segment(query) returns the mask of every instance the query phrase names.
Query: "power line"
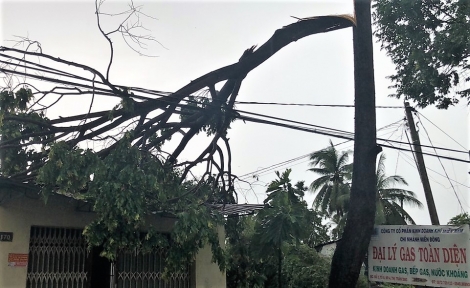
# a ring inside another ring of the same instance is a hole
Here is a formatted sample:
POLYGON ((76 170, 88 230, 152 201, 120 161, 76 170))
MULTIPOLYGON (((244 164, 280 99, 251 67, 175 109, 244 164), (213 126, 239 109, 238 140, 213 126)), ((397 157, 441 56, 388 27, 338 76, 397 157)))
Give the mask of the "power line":
MULTIPOLYGON (((395 169, 395 173, 394 174, 396 175, 398 167, 398 159, 399 161, 401 151, 399 150, 398 149, 397 158, 395 169)), ((400 141, 402 140, 404 131, 405 130, 403 126, 399 126, 402 127, 402 131, 400 132, 402 132, 400 137, 400 141)), ((403 144, 400 144, 400 148, 401 146, 403 144)))
MULTIPOLYGON (((274 170, 278 168, 289 164, 300 160, 310 156, 311 154, 312 153, 307 153, 307 154, 300 156, 284 161, 271 165, 255 171, 253 172, 247 173, 239 177, 240 178, 244 178, 246 179, 251 176, 261 176, 270 173, 274 170)), ((337 144, 332 145, 335 146, 335 147, 351 141, 352 140, 347 140, 337 144)), ((299 164, 307 162, 308 161, 303 161, 305 162, 297 163, 299 164)))
MULTIPOLYGON (((331 107, 336 108, 334 107, 347 108, 354 108, 355 106, 356 105, 344 104, 322 104, 300 103, 293 103, 271 102, 267 102, 245 101, 235 101, 235 104, 240 104, 261 105, 268 105, 289 106, 296 106, 317 107, 331 107)), ((403 107, 401 106, 377 106, 374 108, 382 108, 399 109, 403 109, 403 107)))
MULTIPOLYGON (((442 177, 446 178, 446 176, 432 169, 433 168, 426 167, 426 169, 442 177)), ((450 178, 448 178, 452 181, 457 184, 467 188, 470 188, 470 186, 467 185, 450 178)), ((409 164, 409 165, 416 169, 417 169, 416 164, 416 162, 414 165, 409 162, 404 158, 402 159, 409 164)), ((403 153, 403 155, 412 161, 414 161, 414 159, 408 155, 403 153)), ((435 182, 437 182, 436 180, 435 182)), ((407 136, 408 138, 408 135, 407 136)))
MULTIPOLYGON (((323 126, 315 125, 303 122, 295 121, 278 117, 235 109, 231 109, 226 112, 231 111, 238 113, 243 113, 256 116, 287 122, 313 127, 324 129, 323 131, 319 130, 314 132, 312 131, 306 131, 309 132, 340 138, 351 140, 351 137, 346 136, 353 136, 353 133, 337 129, 330 128, 323 126), (327 131, 335 131, 343 134, 342 136, 334 135, 325 132, 327 131)), ((150 101, 150 99, 168 103, 175 106, 199 110, 205 109, 203 107, 193 106, 187 104, 175 103, 175 102, 162 99, 163 98, 174 98, 177 94, 169 92, 156 91, 135 87, 131 87, 130 89, 141 92, 152 93, 152 94, 162 96, 158 99, 147 97, 150 101)), ((267 122, 253 117, 245 117, 235 117, 239 119, 260 123, 268 124, 305 131, 298 127, 294 128, 287 125, 270 121, 267 122)), ((430 148, 459 153, 463 153, 468 154, 468 151, 463 151, 447 148, 424 145, 419 146, 430 148)), ((216 107, 221 107, 212 103, 201 103, 197 101, 189 99, 182 99, 183 102, 216 107)), ((400 143, 400 141, 388 140, 377 138, 377 140, 389 142, 400 143)), ((192 97, 201 99, 206 97, 190 95, 192 97)), ((380 106, 383 107, 392 107, 396 108, 400 106, 380 106)), ((434 155, 427 153, 422 153, 426 155, 434 155)), ((391 146, 383 145, 385 147, 389 147, 391 146)), ((252 102, 255 103, 263 103, 261 102, 252 102)), ((407 143, 401 142, 402 145, 407 143)), ((353 107, 355 105, 349 105, 353 107)), ((400 149, 395 147, 394 149, 400 149)), ((344 106, 349 106, 347 105, 341 105, 344 106)))
POLYGON ((309 153, 301 156, 300 156, 271 165, 258 170, 255 171, 257 172, 253 172, 247 173, 238 177, 239 178, 247 178, 250 176, 256 176, 254 175, 260 176, 260 175, 265 173, 283 166, 300 160, 309 156, 311 154, 309 153))
MULTIPOLYGON (((330 136, 332 137, 350 140, 354 140, 354 134, 350 132, 343 131, 343 134, 336 134, 327 130, 323 130, 313 129, 305 127, 297 126, 281 123, 276 122, 268 120, 260 119, 248 116, 244 116, 240 115, 238 118, 243 120, 248 121, 276 126, 283 127, 291 129, 317 134, 330 136)), ((416 152, 413 150, 411 150, 393 146, 387 144, 381 143, 380 146, 410 152, 416 152)), ((470 161, 452 157, 446 156, 439 156, 442 158, 466 163, 470 163, 470 161)), ((377 138, 377 140, 392 143, 398 143, 398 141, 377 138)), ((425 152, 417 152, 426 155, 436 157, 437 155, 425 152)), ((447 148, 441 148, 444 150, 448 150, 447 148)), ((425 147, 427 145, 422 145, 425 147)))
MULTIPOLYGON (((309 129, 296 126, 290 125, 262 119, 251 117, 241 115, 236 118, 243 120, 250 121, 260 123, 267 124, 300 130, 302 131, 326 135, 349 140, 353 139, 354 133, 342 130, 330 128, 323 126, 315 125, 303 122, 295 121, 283 118, 270 116, 263 114, 255 113, 239 110, 235 110, 236 112, 248 114, 275 120, 307 126, 324 129, 324 130, 306 131, 309 129), (334 132, 339 132, 340 134, 333 135, 334 132)), ((464 151, 446 148, 426 145, 421 144, 420 146, 423 147, 430 148, 459 153, 468 154, 468 152, 464 151)), ((380 138, 377 138, 377 140, 387 142, 391 142, 395 143, 406 144, 406 143, 399 141, 380 138)), ((424 152, 421 153, 424 155, 436 156, 433 154, 431 154, 424 152)), ((458 160, 470 163, 470 161, 462 160, 460 159, 458 160)), ((382 144, 385 147, 391 147, 386 145, 382 144)), ((399 149, 401 148, 394 147, 394 149, 399 149)), ((404 151, 409 151, 405 149, 404 151)))
MULTIPOLYGON (((323 126, 315 125, 308 123, 277 117, 251 112, 235 109, 230 109, 225 111, 228 112, 236 113, 235 118, 246 121, 288 128, 291 129, 339 138, 347 140, 354 140, 354 133, 342 130, 330 128, 323 126), (291 123, 298 124, 308 127, 304 127, 296 125, 282 123, 258 118, 252 116, 255 116, 291 123), (241 115, 243 113, 251 116, 241 115), (317 129, 307 128, 309 127, 313 127, 317 129)), ((179 108, 181 109, 173 111, 176 113, 182 114, 183 112, 181 108, 186 108, 198 110, 205 109, 201 107, 165 100, 161 98, 172 98, 170 97, 161 97, 157 101, 166 102, 179 108)), ((209 106, 211 105, 220 109, 220 107, 212 103, 202 103, 188 99, 182 99, 182 101, 199 105, 205 105, 209 106)), ((436 149, 461 153, 467 153, 467 152, 451 149, 433 146, 421 145, 423 147, 428 147, 436 149)), ((470 163, 470 161, 460 159, 446 156, 441 156, 441 158, 463 162, 470 163)), ((404 151, 413 151, 381 143, 381 146, 404 151)), ((386 142, 403 143, 399 141, 377 138, 377 140, 386 142)), ((436 157, 436 155, 424 152, 421 152, 422 154, 436 157)))
MULTIPOLYGON (((264 124, 282 127, 316 134, 324 135, 347 140, 354 140, 354 133, 345 131, 307 123, 278 117, 235 109, 230 109, 238 114, 235 118, 242 120, 251 122, 264 124), (317 128, 317 129, 282 123, 258 118, 250 116, 241 115, 242 113, 270 119, 313 127, 317 128)), ((458 150, 420 144, 421 147, 425 147, 467 154, 467 152, 458 150)), ((380 146, 410 152, 415 152, 415 151, 393 146, 387 144, 381 143, 380 146)), ((198 107, 177 103, 171 103, 177 106, 199 110, 204 108, 198 107)), ((461 162, 470 163, 470 161, 447 156, 439 156, 442 158, 461 162)), ((390 143, 404 143, 400 141, 377 138, 377 140, 390 143)), ((426 155, 436 157, 437 155, 425 152, 417 152, 426 155)), ((196 103, 201 104, 197 100, 196 103)), ((184 100, 189 102, 191 100, 184 100)))
MULTIPOLYGON (((289 164, 300 160, 309 156, 310 156, 311 153, 310 153, 300 156, 281 162, 271 165, 255 171, 253 172, 248 173, 241 176, 238 178, 243 178, 247 179, 250 176, 260 176, 269 173, 278 168, 289 164)), ((391 127, 402 121, 402 119, 401 119, 397 121, 378 129, 377 131, 381 131, 391 127)), ((351 140, 347 140, 333 145, 334 147, 353 141, 351 140)), ((391 137, 396 130, 392 132, 392 135, 388 137, 390 138, 391 137)), ((305 161, 301 163, 305 163, 307 161, 305 161)))
POLYGON ((435 124, 430 120, 427 118, 422 114, 416 111, 417 115, 418 114, 428 121, 443 133, 456 143, 461 147, 466 150, 469 150, 466 148, 461 144, 457 141, 444 131, 435 124))
MULTIPOLYGON (((442 177, 447 178, 446 176, 432 169, 433 168, 426 167, 426 169, 442 177)), ((468 188, 470 188, 470 186, 467 185, 450 178, 448 179, 461 186, 468 188)), ((412 167, 416 169, 417 171, 416 162, 414 165, 409 162, 404 158, 403 159, 404 161, 412 167)), ((416 161, 413 158, 408 155, 403 153, 402 155, 406 157, 412 161, 416 161)), ((408 135, 406 133, 406 135, 408 139, 408 135)), ((434 181, 438 183, 437 181, 434 180, 434 181)), ((439 183, 441 186, 442 184, 439 183)), ((401 155, 397 156, 400 157, 400 156, 401 155)), ((414 157, 414 154, 413 155, 414 157)))
MULTIPOLYGON (((454 182, 454 183, 467 188, 470 188, 470 186, 464 184, 451 178, 448 178, 451 181, 454 182)), ((447 178, 445 175, 442 174, 431 168, 427 167, 426 168, 426 169, 442 177, 447 178)), ((415 169, 418 170, 417 166, 416 168, 416 163, 414 163, 414 165, 409 162, 408 161, 407 159, 403 158, 404 161, 409 165, 415 169)), ((416 162, 413 158, 414 158, 414 154, 412 152, 413 157, 412 159, 409 155, 403 153, 403 156, 404 156, 411 160, 416 162)), ((402 151, 398 150, 398 157, 403 157, 399 155, 401 154, 399 153, 402 151)), ((433 179, 433 181, 442 185, 442 184, 437 181, 433 179)), ((408 134, 405 133, 406 136, 409 142, 408 134)), ((396 170, 397 171, 395 167, 395 174, 397 173, 396 170)), ((406 129, 401 130, 404 132, 405 130, 406 129)))
MULTIPOLYGON (((346 137, 355 135, 351 132, 308 123, 304 122, 296 121, 284 118, 267 115, 243 110, 235 109, 230 109, 234 112, 240 114, 246 114, 280 121, 318 128, 326 130, 317 130, 318 134, 332 135, 326 134, 326 131, 335 131, 341 133, 345 137, 337 137, 340 138, 347 139, 351 139, 351 137, 346 137)), ((288 125, 276 122, 271 121, 267 121, 267 123, 261 119, 253 117, 247 117, 240 115, 236 118, 243 120, 266 124, 270 124, 284 127, 289 128, 288 125)), ((459 153, 468 154, 468 151, 463 151, 459 150, 440 147, 425 145, 421 144, 420 146, 423 147, 453 152, 459 153)), ((199 110, 204 109, 201 107, 199 107, 182 104, 176 104, 179 106, 187 108, 199 110)), ((400 141, 377 138, 377 140, 388 142, 400 143, 400 141)), ((183 101, 195 104, 202 104, 196 101, 187 99, 189 100, 183 100, 183 101)), ((212 106, 216 107, 213 103, 205 103, 205 105, 212 106)), ((428 155, 434 155, 432 154, 427 154, 423 152, 423 154, 428 155)), ((408 144, 404 142, 401 142, 401 144, 408 144)))
MULTIPOLYGON (((439 162, 444 171, 445 174, 451 186, 456 197, 461 208, 461 212, 465 211, 464 210, 462 204, 458 195, 455 189, 455 188, 450 180, 450 179, 444 166, 438 155, 436 150, 434 150, 438 159, 439 162)), ((430 143, 433 145, 429 135, 426 128, 424 126, 422 122, 421 123, 421 124, 430 143)), ((418 114, 418 119, 420 119, 418 114)))
MULTIPOLYGON (((300 156, 284 161, 274 164, 252 172, 243 175, 238 178, 246 179, 253 175, 260 176, 265 175, 282 166, 284 166, 280 164, 286 163, 283 165, 286 165, 298 161, 310 155, 310 153, 300 156)), ((427 167, 426 169, 442 177, 446 178, 451 181, 458 185, 468 188, 470 188, 469 186, 451 178, 449 178, 442 174, 431 168, 427 167)), ((333 145, 336 146, 352 141, 353 140, 348 140, 337 144, 333 145)), ((416 169, 417 169, 415 165, 413 165, 405 159, 404 159, 407 164, 416 169)), ((402 155, 411 159, 410 155, 404 154, 402 155)), ((294 165, 302 164, 308 161, 305 161, 294 165)), ((384 126, 378 130, 385 128, 384 126)), ((398 157, 401 157, 399 152, 398 157)), ((400 152, 403 151, 396 149, 400 152)), ((440 183, 436 181, 436 183, 440 183)), ((399 122, 402 120, 398 121, 399 122)), ((394 123, 390 124, 391 125, 394 123)), ((411 150, 406 150, 409 151, 411 150)))

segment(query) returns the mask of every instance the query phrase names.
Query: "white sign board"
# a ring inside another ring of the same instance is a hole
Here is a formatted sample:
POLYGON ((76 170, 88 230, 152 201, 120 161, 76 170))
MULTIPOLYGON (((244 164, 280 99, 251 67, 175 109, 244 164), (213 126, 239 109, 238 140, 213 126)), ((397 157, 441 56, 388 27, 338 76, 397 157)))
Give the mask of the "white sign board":
POLYGON ((470 234, 468 224, 460 227, 452 226, 383 225, 374 227, 374 232, 369 245, 368 254, 368 264, 369 280, 376 282, 386 282, 427 286, 434 287, 470 287, 470 266, 468 262, 470 258, 470 234))

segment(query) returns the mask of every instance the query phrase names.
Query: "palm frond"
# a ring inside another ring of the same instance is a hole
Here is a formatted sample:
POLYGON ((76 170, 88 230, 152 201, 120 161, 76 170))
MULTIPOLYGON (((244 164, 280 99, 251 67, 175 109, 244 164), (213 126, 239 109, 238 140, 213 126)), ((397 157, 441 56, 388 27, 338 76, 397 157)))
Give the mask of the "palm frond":
POLYGON ((324 168, 319 168, 313 167, 315 168, 311 168, 306 171, 310 171, 320 175, 330 175, 331 173, 332 172, 324 168))
POLYGON ((406 180, 401 176, 397 175, 393 175, 385 178, 384 181, 391 184, 392 185, 403 185, 408 186, 408 184, 406 180))
POLYGON ((330 181, 330 176, 328 175, 324 176, 323 176, 319 178, 318 178, 311 183, 309 187, 309 190, 313 192, 317 191, 319 188, 325 186, 325 185, 328 186, 330 181))

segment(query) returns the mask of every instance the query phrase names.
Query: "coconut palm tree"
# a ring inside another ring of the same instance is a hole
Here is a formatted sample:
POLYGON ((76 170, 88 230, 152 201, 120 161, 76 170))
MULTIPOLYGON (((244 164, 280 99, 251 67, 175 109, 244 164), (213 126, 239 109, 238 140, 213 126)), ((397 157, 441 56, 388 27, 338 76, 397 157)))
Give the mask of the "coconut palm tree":
POLYGON ((405 204, 416 207, 422 208, 423 204, 416 198, 416 194, 414 192, 396 187, 398 185, 403 185, 407 186, 408 184, 402 176, 397 175, 387 176, 385 173, 385 163, 386 157, 382 152, 377 165, 376 176, 377 206, 377 210, 375 220, 376 224, 394 224, 398 225, 415 224, 414 220, 412 218, 403 208, 403 204, 405 204))
POLYGON ((337 240, 341 239, 342 235, 343 234, 347 219, 347 213, 346 213, 341 217, 337 214, 333 215, 331 218, 331 224, 334 224, 334 228, 331 231, 331 236, 332 240, 337 240))
POLYGON ((319 208, 330 215, 337 214, 339 217, 343 216, 347 208, 347 201, 350 189, 348 181, 352 179, 352 163, 348 163, 349 159, 350 151, 341 152, 336 149, 330 139, 330 146, 319 151, 313 152, 310 156, 310 164, 311 168, 309 170, 321 176, 312 182, 309 188, 311 192, 318 192, 312 205, 316 208, 319 208))

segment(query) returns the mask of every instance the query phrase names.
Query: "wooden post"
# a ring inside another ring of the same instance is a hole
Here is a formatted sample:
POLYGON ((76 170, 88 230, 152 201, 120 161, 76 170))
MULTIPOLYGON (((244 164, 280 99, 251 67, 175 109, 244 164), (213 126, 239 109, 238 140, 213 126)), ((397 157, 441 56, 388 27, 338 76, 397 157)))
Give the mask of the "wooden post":
POLYGON ((419 173, 423 187, 430 216, 432 225, 440 225, 436 208, 431 189, 422 153, 421 146, 418 133, 417 133, 414 121, 411 113, 415 108, 410 107, 408 102, 405 102, 406 118, 407 116, 408 123, 410 130, 411 137, 413 144, 413 149, 418 168, 419 173))

